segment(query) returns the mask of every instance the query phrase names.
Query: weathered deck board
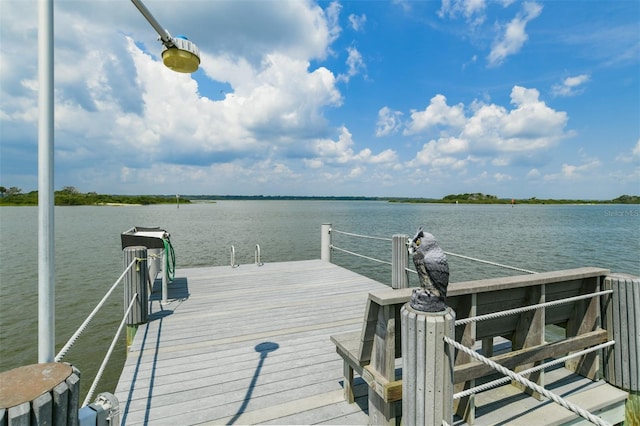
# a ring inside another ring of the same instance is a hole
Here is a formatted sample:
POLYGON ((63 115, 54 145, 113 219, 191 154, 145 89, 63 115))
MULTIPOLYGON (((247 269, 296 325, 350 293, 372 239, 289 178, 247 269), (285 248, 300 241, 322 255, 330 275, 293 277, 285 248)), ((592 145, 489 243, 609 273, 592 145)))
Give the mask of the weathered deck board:
POLYGON ((293 424, 367 424, 366 388, 360 383, 357 404, 347 404, 342 397, 342 362, 329 338, 332 334, 361 328, 367 293, 387 287, 382 284, 329 263, 313 260, 262 265, 244 265, 238 268, 220 267, 183 269, 176 271, 176 280, 169 288, 170 303, 160 307, 158 293, 152 296, 150 323, 140 327, 131 348, 116 391, 121 407, 123 421, 128 425, 141 424, 167 425, 208 423, 213 424, 251 424, 260 423, 293 424))
MULTIPOLYGON (((585 425, 592 424, 577 415, 549 400, 538 401, 525 395, 516 386, 506 385, 476 395, 476 426, 484 426, 502 424, 527 426, 534 425, 557 425, 578 424, 585 425)), ((626 392, 614 388, 603 381, 594 381, 577 375, 562 367, 553 367, 545 371, 545 388, 612 424, 618 424, 624 417, 624 402, 626 398, 626 392), (606 401, 607 410, 603 413, 602 401, 606 401)), ((456 417, 454 425, 467 425, 462 420, 456 417)))
MULTIPOLYGON (((182 425, 205 424, 368 424, 367 386, 359 376, 354 382, 355 404, 346 404, 342 390, 343 362, 330 339, 331 334, 362 330, 368 292, 387 291, 389 287, 350 271, 320 260, 266 264, 261 267, 250 265, 182 269, 177 271, 175 282, 169 286, 169 303, 161 307, 159 287, 151 296, 150 322, 140 327, 133 343, 116 390, 124 424, 182 425)), ((493 424, 532 424, 574 421, 575 416, 563 409, 526 397, 513 386, 507 385, 476 396, 476 425, 493 424)), ((624 392, 614 395, 607 385, 572 375, 565 368, 545 372, 549 387, 564 397, 577 389, 589 391, 582 396, 570 396, 600 414, 593 395, 607 392, 620 401, 614 410, 606 413, 615 424, 620 407, 624 408, 624 392)), ((466 424, 456 417, 454 425, 466 424)), ((396 360, 396 368, 401 367, 401 360, 396 360)), ((395 290, 400 294, 410 290, 395 290)))

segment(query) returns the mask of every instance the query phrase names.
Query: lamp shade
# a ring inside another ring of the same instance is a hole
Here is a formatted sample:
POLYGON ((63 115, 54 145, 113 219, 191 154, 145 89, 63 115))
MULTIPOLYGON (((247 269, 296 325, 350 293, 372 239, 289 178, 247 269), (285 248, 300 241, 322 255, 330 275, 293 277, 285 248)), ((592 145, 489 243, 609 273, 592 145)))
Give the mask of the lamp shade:
POLYGON ((183 36, 178 36, 172 39, 174 46, 170 47, 163 46, 162 57, 164 65, 173 71, 185 73, 194 73, 198 68, 200 63, 199 50, 196 45, 183 36))

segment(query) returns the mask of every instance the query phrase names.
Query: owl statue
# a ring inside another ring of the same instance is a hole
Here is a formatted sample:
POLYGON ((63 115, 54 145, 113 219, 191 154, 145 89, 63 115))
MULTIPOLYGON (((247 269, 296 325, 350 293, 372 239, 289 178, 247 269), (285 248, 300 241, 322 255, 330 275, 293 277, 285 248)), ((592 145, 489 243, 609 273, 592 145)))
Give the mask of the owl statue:
POLYGON ((409 254, 411 255, 419 277, 420 284, 420 288, 414 289, 410 304, 412 308, 425 312, 437 312, 445 310, 447 307, 445 303, 449 278, 449 269, 447 259, 445 253, 439 246, 434 236, 429 233, 425 233, 420 226, 414 238, 409 241, 409 254))

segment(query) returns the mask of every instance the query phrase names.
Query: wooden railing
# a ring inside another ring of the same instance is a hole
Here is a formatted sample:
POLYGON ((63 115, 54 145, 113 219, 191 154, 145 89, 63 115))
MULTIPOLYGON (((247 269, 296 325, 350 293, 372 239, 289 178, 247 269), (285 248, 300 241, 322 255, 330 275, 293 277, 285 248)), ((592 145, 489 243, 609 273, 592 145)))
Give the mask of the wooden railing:
MULTIPOLYGON (((611 309, 606 310, 609 319, 603 322, 601 306, 611 306, 611 292, 560 304, 562 300, 600 292, 610 271, 606 269, 587 267, 575 269, 534 274, 472 281, 450 284, 446 302, 455 312, 456 322, 462 322, 455 329, 455 340, 470 349, 481 341, 483 354, 499 364, 515 371, 523 370, 550 358, 557 357, 605 342, 613 338, 613 321, 611 309), (460 320, 522 307, 557 301, 558 303, 516 314, 465 323, 460 320), (497 336, 511 342, 511 352, 493 356, 494 340, 497 336), (545 342, 545 329, 551 325, 557 326, 561 335, 558 341, 545 342)), ((401 328, 401 309, 409 301, 413 289, 405 288, 370 292, 361 333, 351 333, 349 338, 332 337, 345 361, 345 389, 351 389, 348 385, 352 378, 354 367, 369 385, 369 413, 377 420, 373 423, 392 423, 395 417, 394 402, 403 398, 403 384, 393 367, 396 358, 402 357, 401 328), (359 342, 347 342, 356 338, 359 342)), ((491 368, 460 351, 456 351, 452 384, 455 392, 474 386, 474 380, 493 373, 491 368)), ((600 351, 586 354, 565 362, 566 369, 595 380, 600 374, 600 351)), ((474 395, 455 401, 453 409, 469 423, 473 423, 475 416, 474 395)), ((544 370, 530 375, 529 380, 544 386, 544 370)), ((605 361, 613 358, 612 349, 606 348, 605 361)), ((605 362, 605 369, 614 370, 605 362)))

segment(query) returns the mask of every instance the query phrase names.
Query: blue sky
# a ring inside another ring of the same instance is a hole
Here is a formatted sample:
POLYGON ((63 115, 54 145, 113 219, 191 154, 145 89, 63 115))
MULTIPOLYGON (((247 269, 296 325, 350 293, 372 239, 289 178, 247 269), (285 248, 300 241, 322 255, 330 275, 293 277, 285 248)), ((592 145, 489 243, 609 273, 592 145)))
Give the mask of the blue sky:
MULTIPOLYGON (((640 194, 640 3, 636 1, 577 1, 450 0, 436 1, 235 1, 145 0, 145 5, 172 35, 186 34, 201 50, 201 68, 193 74, 179 74, 166 69, 159 60, 160 46, 155 32, 130 1, 61 0, 55 2, 55 187, 73 186, 84 192, 133 194, 331 195, 437 197, 464 192, 483 192, 500 197, 610 199, 623 194, 640 194)), ((0 186, 21 188, 25 192, 37 189, 37 2, 30 0, 0 0, 0 186)))

